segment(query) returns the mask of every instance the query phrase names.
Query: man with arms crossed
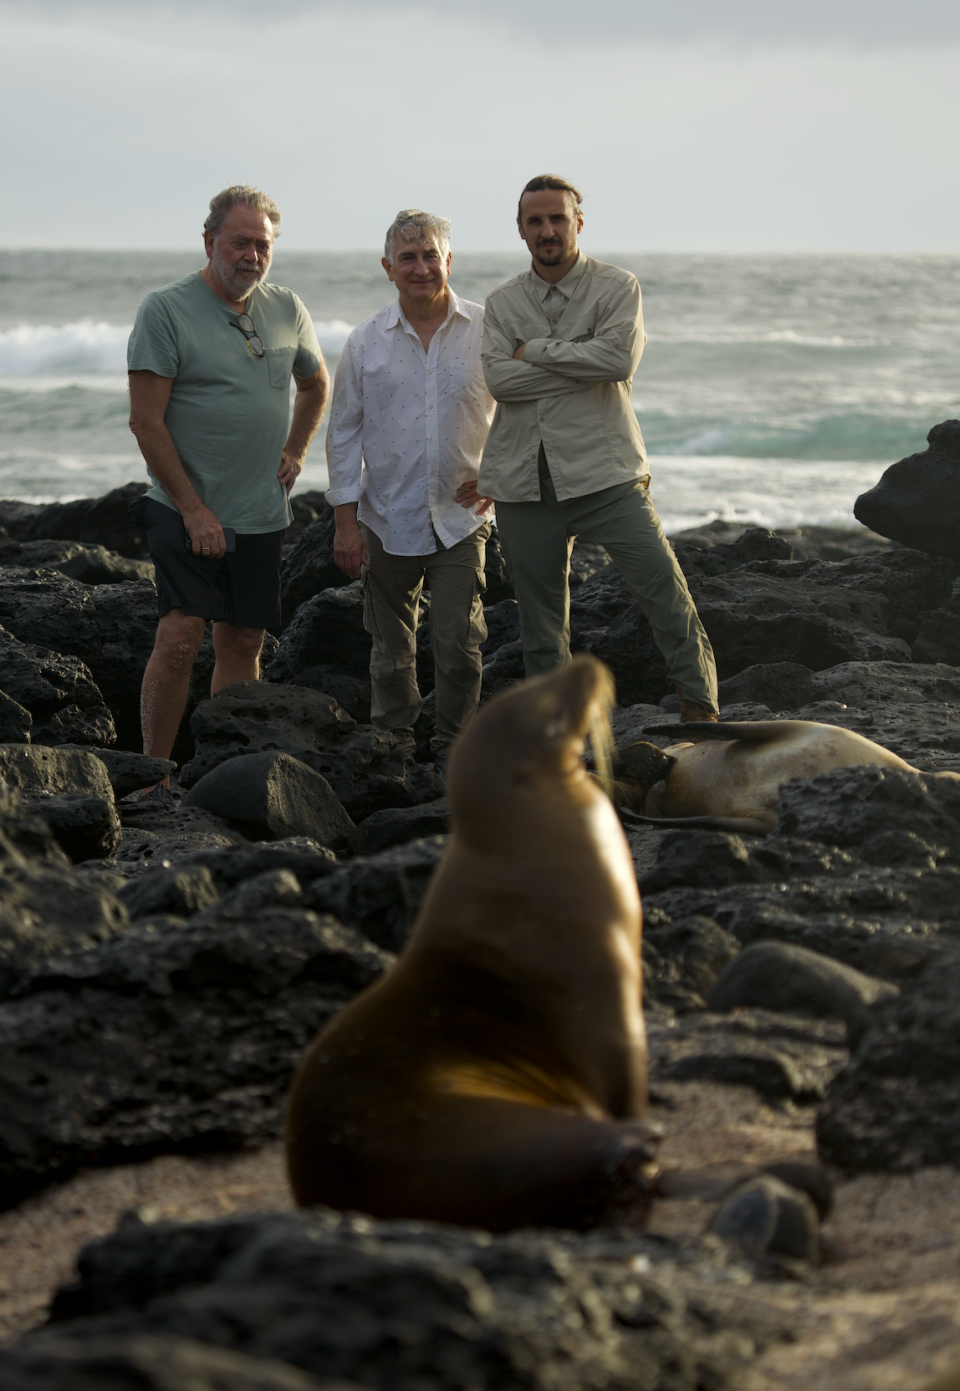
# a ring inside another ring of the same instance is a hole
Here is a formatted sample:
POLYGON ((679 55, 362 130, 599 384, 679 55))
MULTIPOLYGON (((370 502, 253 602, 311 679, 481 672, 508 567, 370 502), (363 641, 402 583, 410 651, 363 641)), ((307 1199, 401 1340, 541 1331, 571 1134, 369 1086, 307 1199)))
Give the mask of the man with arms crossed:
POLYGON ((481 598, 490 501, 477 493, 477 468, 493 410, 480 365, 483 309, 456 296, 447 284, 451 262, 448 219, 417 210, 401 211, 387 232, 383 267, 399 298, 356 328, 348 339, 336 372, 327 441, 330 487, 326 498, 335 510, 334 560, 350 578, 363 577, 365 626, 371 635, 372 724, 399 737, 401 750, 413 754, 413 727, 422 706, 416 676, 416 638, 420 595, 426 577, 430 591, 430 627, 435 669, 436 733, 431 745, 441 774, 449 744, 477 709, 481 679, 480 645, 487 633, 481 598))
POLYGON ((649 622, 679 695, 682 720, 717 720, 717 673, 711 648, 683 576, 647 494, 649 479, 644 445, 631 400, 632 379, 644 347, 640 287, 630 272, 584 257, 576 241, 583 224, 580 192, 556 175, 542 175, 526 184, 518 207, 518 228, 532 255, 531 269, 495 290, 486 300, 483 351, 484 376, 498 407, 484 452, 478 488, 496 501, 498 532, 519 606, 526 675, 548 671, 569 660, 569 556, 575 536, 605 548, 649 622))
MULTIPOLYGON (((294 293, 265 283, 282 215, 273 200, 250 186, 232 186, 214 197, 203 229, 207 266, 150 294, 140 307, 128 347, 132 429, 146 462, 152 486, 131 508, 131 518, 145 529, 156 570, 160 621, 142 686, 141 711, 144 753, 169 758, 186 703, 191 669, 210 618, 216 659, 210 694, 233 682, 258 679, 264 629, 278 624, 281 541, 292 516, 288 498, 325 407, 330 382, 309 316, 294 293), (289 397, 291 374, 297 389, 290 424, 289 397)), ((140 799, 172 803, 167 781, 140 793, 140 799)))

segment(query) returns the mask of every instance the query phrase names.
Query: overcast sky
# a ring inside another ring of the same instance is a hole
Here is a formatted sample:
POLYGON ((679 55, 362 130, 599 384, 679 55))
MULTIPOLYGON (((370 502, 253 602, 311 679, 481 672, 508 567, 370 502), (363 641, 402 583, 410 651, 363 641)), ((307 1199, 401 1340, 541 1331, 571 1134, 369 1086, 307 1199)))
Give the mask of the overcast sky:
POLYGON ((587 250, 789 250, 960 251, 957 133, 960 126, 960 5, 954 0, 790 0, 598 0, 531 5, 515 0, 473 3, 289 0, 275 10, 261 0, 92 0, 31 0, 29 5, 0 0, 0 73, 9 117, 5 141, 6 219, 0 246, 193 247, 211 194, 232 181, 258 184, 278 200, 284 212, 283 244, 290 249, 373 248, 399 207, 421 206, 453 218, 455 249, 518 248, 513 217, 518 190, 533 173, 556 171, 583 187, 587 250))

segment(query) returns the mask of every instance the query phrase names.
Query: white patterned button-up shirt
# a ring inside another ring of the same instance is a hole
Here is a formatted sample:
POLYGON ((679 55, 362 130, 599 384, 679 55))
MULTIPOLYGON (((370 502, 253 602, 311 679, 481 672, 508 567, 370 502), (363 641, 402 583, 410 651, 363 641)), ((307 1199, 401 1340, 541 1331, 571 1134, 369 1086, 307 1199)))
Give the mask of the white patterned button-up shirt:
POLYGON ((448 315, 426 349, 395 301, 352 330, 336 370, 326 448, 330 483, 327 500, 332 506, 358 502, 358 520, 372 528, 389 554, 424 555, 437 550, 435 534, 446 547, 458 543, 490 518, 455 502, 455 492, 466 479, 475 478, 495 405, 484 382, 480 360, 484 309, 449 292, 448 315))

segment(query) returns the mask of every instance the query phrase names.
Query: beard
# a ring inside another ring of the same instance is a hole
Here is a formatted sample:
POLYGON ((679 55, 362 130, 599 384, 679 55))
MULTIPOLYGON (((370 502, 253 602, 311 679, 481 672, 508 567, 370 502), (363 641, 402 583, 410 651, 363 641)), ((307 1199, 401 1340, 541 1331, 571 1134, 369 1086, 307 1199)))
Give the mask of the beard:
POLYGON ((215 247, 210 257, 210 263, 214 273, 225 290, 232 295, 235 302, 243 301, 255 287, 266 279, 270 263, 239 262, 232 266, 215 247))
POLYGON ((549 265, 554 264, 563 259, 565 253, 562 243, 558 242, 539 243, 534 250, 534 257, 540 264, 549 265))

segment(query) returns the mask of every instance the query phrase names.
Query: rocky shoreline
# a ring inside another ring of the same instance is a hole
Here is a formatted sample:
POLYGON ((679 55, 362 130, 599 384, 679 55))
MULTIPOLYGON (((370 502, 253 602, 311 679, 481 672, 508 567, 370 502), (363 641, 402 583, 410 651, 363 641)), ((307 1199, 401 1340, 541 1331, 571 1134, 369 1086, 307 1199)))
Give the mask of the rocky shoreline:
MULTIPOLYGON (((213 653, 197 661, 190 716, 175 752, 182 799, 175 809, 139 805, 129 797, 163 770, 139 754, 138 692, 156 621, 150 565, 125 519, 133 484, 101 499, 41 508, 0 501, 0 850, 4 871, 0 913, 0 1191, 6 1208, 83 1168, 255 1148, 275 1140, 291 1068, 316 1028, 387 965, 405 938, 448 829, 442 785, 428 763, 432 703, 427 695, 413 766, 369 726, 368 648, 357 585, 342 586, 332 560, 332 517, 319 494, 301 497, 283 571, 284 629, 268 640, 263 680, 203 700, 213 653)), ((765 838, 626 825, 643 893, 645 1000, 655 1101, 704 1084, 750 1089, 764 1106, 815 1113, 818 1153, 840 1178, 960 1167, 960 789, 932 774, 960 770, 960 564, 859 531, 746 532, 717 525, 673 540, 718 658, 724 719, 791 717, 844 725, 884 745, 919 769, 845 768, 784 787, 778 827, 765 838)), ((746 1387, 761 1349, 799 1336, 796 1320, 775 1311, 771 1281, 818 1287, 831 1273, 777 1257, 748 1261, 716 1240, 625 1232, 519 1234, 509 1238, 321 1213, 233 1217, 206 1224, 128 1222, 82 1257, 78 1280, 56 1298, 51 1324, 0 1355, 3 1384, 19 1388, 186 1384, 287 1387, 330 1385, 330 1378, 375 1388, 746 1387), (97 1357, 128 1366, 127 1381, 91 1381, 97 1357)), ((573 643, 609 664, 618 682, 614 734, 621 745, 677 711, 658 650, 602 550, 577 547, 571 589, 573 643)), ((496 544, 488 557, 484 696, 521 676, 516 607, 496 544)), ((431 690, 429 630, 420 626, 421 689, 431 690)))

